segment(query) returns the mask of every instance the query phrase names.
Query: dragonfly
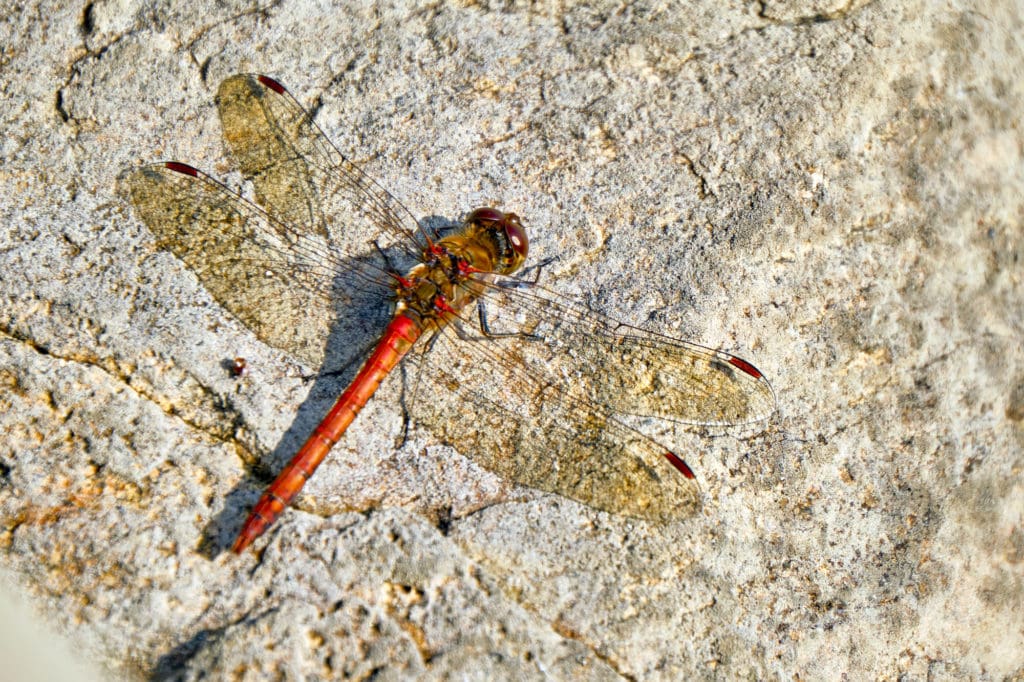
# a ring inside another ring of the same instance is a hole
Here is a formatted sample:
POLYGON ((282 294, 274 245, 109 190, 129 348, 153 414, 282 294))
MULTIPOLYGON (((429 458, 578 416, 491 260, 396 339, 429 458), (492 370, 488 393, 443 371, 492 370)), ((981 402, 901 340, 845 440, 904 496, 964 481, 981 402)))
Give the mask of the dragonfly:
POLYGON ((686 459, 637 429, 637 419, 665 420, 689 427, 730 426, 763 422, 775 411, 775 396, 767 379, 753 364, 735 355, 617 321, 540 285, 541 263, 525 269, 530 239, 519 215, 492 207, 475 208, 447 230, 422 225, 404 205, 336 148, 303 106, 276 79, 244 73, 228 78, 217 88, 216 103, 226 144, 252 200, 189 164, 168 161, 132 169, 124 174, 130 201, 163 250, 171 252, 193 272, 214 298, 264 342, 315 368, 352 354, 350 339, 375 332, 380 339, 324 419, 256 502, 231 548, 241 554, 284 512, 386 377, 402 361, 412 377, 407 401, 413 420, 484 467, 520 485, 563 496, 609 513, 662 523, 690 517, 700 506, 700 488, 686 459))

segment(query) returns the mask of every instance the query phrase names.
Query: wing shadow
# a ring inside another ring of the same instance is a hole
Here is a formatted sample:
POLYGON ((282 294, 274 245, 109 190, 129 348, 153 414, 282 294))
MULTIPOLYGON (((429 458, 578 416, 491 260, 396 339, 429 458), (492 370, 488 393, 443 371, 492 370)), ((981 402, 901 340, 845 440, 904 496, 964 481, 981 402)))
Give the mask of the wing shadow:
MULTIPOLYGON (((228 550, 260 495, 300 448, 355 376, 377 343, 393 315, 394 298, 382 285, 353 289, 350 278, 338 276, 332 286, 344 289, 346 301, 342 309, 337 309, 325 344, 324 361, 317 373, 308 377, 312 385, 306 397, 298 408, 291 424, 271 450, 258 453, 258 461, 225 497, 223 509, 208 520, 203 530, 200 545, 200 553, 211 559, 228 550)), ((389 265, 400 272, 406 272, 413 263, 400 248, 386 249, 384 257, 374 249, 358 257, 340 261, 339 273, 386 271, 389 265)))

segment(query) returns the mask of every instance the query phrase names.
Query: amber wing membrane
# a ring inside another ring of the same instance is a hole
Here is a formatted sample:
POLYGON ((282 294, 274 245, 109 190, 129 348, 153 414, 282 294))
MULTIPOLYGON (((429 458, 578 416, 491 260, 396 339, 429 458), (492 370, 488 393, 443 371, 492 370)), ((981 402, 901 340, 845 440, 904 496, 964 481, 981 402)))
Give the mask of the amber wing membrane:
POLYGON ((509 288, 493 284, 482 302, 488 313, 490 338, 483 336, 478 323, 471 319, 442 331, 428 352, 411 360, 421 365, 414 409, 416 419, 490 470, 525 485, 572 498, 599 509, 655 521, 667 521, 690 516, 699 504, 698 486, 679 472, 666 448, 623 422, 624 415, 659 418, 694 426, 730 426, 764 421, 775 409, 775 397, 769 384, 752 365, 731 355, 620 323, 570 302, 538 286, 509 288))
POLYGON ((156 237, 158 247, 172 252, 188 266, 217 300, 240 319, 262 339, 307 361, 314 361, 323 356, 324 326, 330 325, 335 313, 330 294, 330 272, 318 272, 319 266, 309 262, 297 262, 286 238, 262 212, 239 201, 225 188, 198 173, 191 175, 184 166, 162 164, 134 170, 125 177, 132 202, 137 212, 156 237))
MULTIPOLYGON (((516 347, 504 353, 517 358, 530 375, 547 384, 558 385, 565 395, 577 395, 616 413, 663 419, 695 426, 732 426, 764 421, 775 409, 775 396, 768 382, 755 367, 736 356, 616 321, 574 303, 539 285, 520 285, 514 281, 490 285, 483 304, 493 336, 509 332, 516 347)), ((488 363, 491 359, 478 353, 477 360, 488 363)))
POLYGON ((401 203, 342 154, 328 139, 302 106, 279 83, 265 76, 240 74, 226 79, 219 87, 216 99, 225 139, 243 175, 254 183, 257 202, 282 223, 303 227, 308 233, 322 236, 340 251, 352 254, 366 250, 373 240, 382 249, 401 249, 407 259, 418 259, 427 243, 415 219, 401 203))
POLYGON ((179 256, 200 278, 212 295, 267 343, 292 354, 310 366, 319 367, 326 360, 337 367, 353 360, 346 351, 364 346, 369 334, 383 330, 394 281, 387 273, 389 265, 403 268, 419 255, 424 240, 414 219, 399 202, 339 152, 288 92, 268 77, 243 74, 228 78, 218 88, 217 101, 224 137, 245 179, 250 181, 261 208, 202 172, 180 163, 157 164, 131 171, 125 178, 132 202, 163 248, 179 256), (327 347, 329 337, 359 337, 363 344, 335 343, 327 347))

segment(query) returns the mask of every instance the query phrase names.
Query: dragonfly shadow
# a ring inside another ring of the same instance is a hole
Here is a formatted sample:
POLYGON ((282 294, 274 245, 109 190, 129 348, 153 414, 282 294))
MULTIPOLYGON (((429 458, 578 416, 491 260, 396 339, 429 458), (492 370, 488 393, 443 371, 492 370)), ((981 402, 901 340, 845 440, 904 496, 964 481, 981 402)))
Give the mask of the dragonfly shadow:
POLYGON ((305 378, 313 383, 290 425, 272 449, 258 453, 258 461, 250 468, 250 475, 242 479, 226 496, 223 509, 208 522, 202 533, 200 552, 211 559, 229 548, 259 496, 304 443, 354 377, 377 343, 393 314, 393 292, 389 288, 387 271, 393 269, 404 273, 413 261, 399 249, 379 250, 371 246, 369 251, 358 257, 338 260, 337 275, 331 285, 332 300, 337 302, 333 311, 333 320, 324 336, 323 357, 318 373, 305 378))

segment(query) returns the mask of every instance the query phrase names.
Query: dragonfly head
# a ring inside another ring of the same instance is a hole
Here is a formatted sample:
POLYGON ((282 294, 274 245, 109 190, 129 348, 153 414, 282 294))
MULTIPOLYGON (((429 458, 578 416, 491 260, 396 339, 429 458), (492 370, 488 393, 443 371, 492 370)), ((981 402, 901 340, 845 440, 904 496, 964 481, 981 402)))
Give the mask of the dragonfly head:
POLYGON ((510 212, 506 213, 493 208, 475 208, 465 219, 465 226, 479 226, 494 239, 497 249, 495 271, 504 274, 512 273, 521 267, 528 253, 528 237, 518 215, 510 212))

